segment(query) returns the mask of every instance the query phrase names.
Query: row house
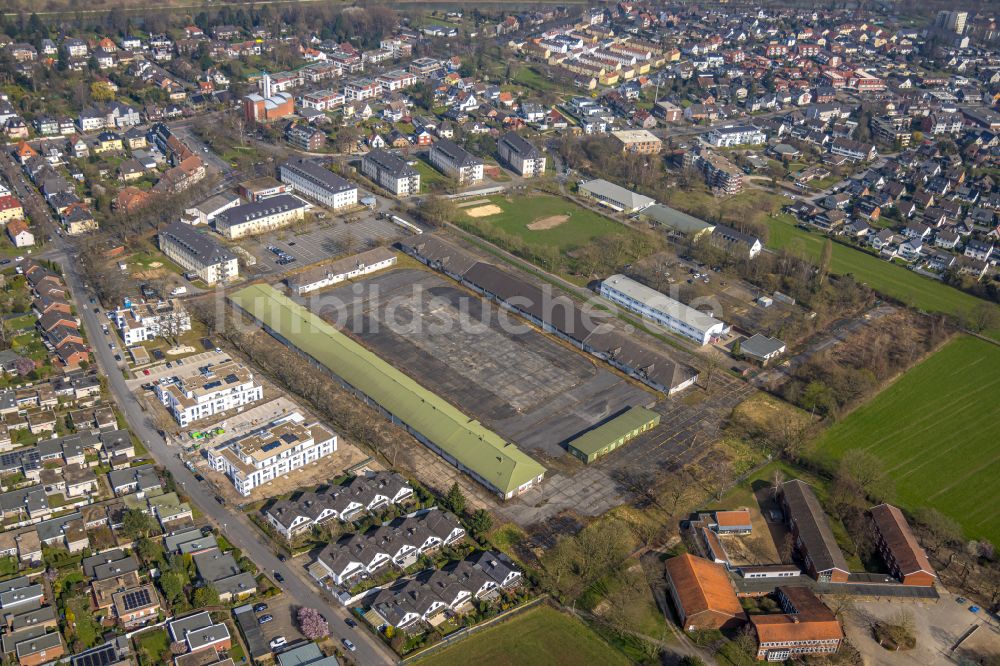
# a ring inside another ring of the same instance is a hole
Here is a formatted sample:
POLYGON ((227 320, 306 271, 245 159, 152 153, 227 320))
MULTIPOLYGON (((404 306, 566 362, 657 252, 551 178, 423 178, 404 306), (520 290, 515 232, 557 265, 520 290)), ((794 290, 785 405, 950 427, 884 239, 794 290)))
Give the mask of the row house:
POLYGON ((414 490, 403 477, 394 472, 376 472, 363 476, 359 476, 344 484, 333 487, 321 493, 311 491, 302 493, 294 500, 278 500, 265 511, 266 520, 280 535, 289 540, 331 520, 345 522, 352 521, 364 515, 382 510, 392 505, 402 505, 413 497, 414 490))
POLYGON ((337 586, 349 585, 355 578, 364 574, 371 575, 389 563, 401 569, 411 566, 423 554, 461 541, 465 536, 465 530, 453 514, 440 510, 430 510, 422 514, 404 517, 362 534, 355 534, 324 547, 309 570, 312 576, 321 583, 328 578, 337 586))

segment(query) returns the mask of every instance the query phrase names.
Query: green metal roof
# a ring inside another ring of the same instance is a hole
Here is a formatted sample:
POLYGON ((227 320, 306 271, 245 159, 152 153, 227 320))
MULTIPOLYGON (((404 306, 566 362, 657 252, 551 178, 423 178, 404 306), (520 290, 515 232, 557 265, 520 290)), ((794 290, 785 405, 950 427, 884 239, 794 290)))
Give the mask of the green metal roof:
POLYGON ((269 285, 253 285, 228 296, 230 300, 263 323, 271 330, 329 369, 336 375, 377 402, 384 408, 484 480, 506 494, 544 473, 545 468, 518 448, 387 363, 305 308, 295 303, 269 285))
POLYGON ((696 234, 706 231, 712 231, 715 225, 662 204, 657 204, 644 209, 641 214, 645 218, 670 228, 685 235, 696 234))
POLYGON ((650 423, 658 423, 661 415, 644 407, 634 406, 613 419, 569 442, 568 446, 579 451, 588 457, 599 452, 622 437, 650 423))

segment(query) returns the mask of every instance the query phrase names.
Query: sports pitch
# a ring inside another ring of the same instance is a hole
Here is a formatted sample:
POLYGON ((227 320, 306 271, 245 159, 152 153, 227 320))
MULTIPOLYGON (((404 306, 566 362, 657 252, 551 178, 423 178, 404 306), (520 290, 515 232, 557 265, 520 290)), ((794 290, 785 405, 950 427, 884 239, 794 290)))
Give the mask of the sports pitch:
POLYGON ((540 247, 551 247, 563 252, 584 246, 593 241, 615 235, 633 233, 630 229, 593 211, 556 196, 539 194, 535 195, 514 197, 509 200, 504 196, 489 197, 488 203, 499 208, 499 213, 477 217, 475 213, 469 214, 467 210, 476 211, 474 206, 459 213, 468 220, 520 238, 529 246, 540 247))
POLYGON ((924 505, 936 508, 961 523, 967 538, 986 538, 995 543, 1000 542, 1000 522, 994 506, 997 480, 1000 476, 1000 439, 997 435, 996 397, 1000 387, 1000 347, 971 337, 959 337, 915 367, 868 403, 831 428, 819 442, 819 454, 835 458, 850 449, 859 448, 868 450, 882 460, 896 484, 896 502, 910 510, 924 505))

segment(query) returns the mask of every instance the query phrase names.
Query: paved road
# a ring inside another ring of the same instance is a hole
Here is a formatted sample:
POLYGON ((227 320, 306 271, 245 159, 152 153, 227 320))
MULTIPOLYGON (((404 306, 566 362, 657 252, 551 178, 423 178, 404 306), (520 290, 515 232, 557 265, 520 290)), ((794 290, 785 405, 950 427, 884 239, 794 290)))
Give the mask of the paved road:
MULTIPOLYGON (((238 547, 264 572, 280 572, 285 581, 279 585, 297 604, 318 608, 330 621, 331 634, 339 641, 347 637, 358 647, 353 656, 359 664, 390 664, 396 661, 390 651, 378 642, 364 628, 350 629, 343 621, 349 614, 338 602, 322 597, 318 588, 304 571, 304 557, 284 563, 280 562, 266 539, 242 512, 221 505, 214 500, 215 493, 210 485, 198 483, 157 431, 152 422, 129 390, 110 350, 104 344, 94 344, 96 360, 109 380, 109 386, 131 429, 145 444, 153 458, 170 472, 193 503, 221 529, 231 543, 238 547)), ((75 262, 66 260, 74 250, 64 239, 57 239, 59 251, 52 257, 63 266, 65 279, 76 300, 84 325, 93 341, 101 323, 88 302, 92 294, 84 285, 75 262)))

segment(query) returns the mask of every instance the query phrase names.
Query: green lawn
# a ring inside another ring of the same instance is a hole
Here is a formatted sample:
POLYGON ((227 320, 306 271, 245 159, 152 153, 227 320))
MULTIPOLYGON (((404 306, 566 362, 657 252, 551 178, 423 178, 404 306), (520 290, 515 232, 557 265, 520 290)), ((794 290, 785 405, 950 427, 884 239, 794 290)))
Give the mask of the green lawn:
MULTIPOLYGON (((976 297, 871 255, 859 249, 851 248, 835 242, 833 246, 832 271, 838 274, 850 273, 876 290, 921 310, 951 314, 971 310, 985 302, 976 297)), ((766 219, 770 229, 768 245, 773 248, 799 247, 813 259, 818 260, 825 239, 822 235, 801 229, 794 225, 794 218, 787 213, 766 219)), ((995 331, 991 334, 995 336, 1000 333, 995 331)))
POLYGON ((422 193, 429 192, 439 186, 443 186, 452 182, 452 180, 430 165, 429 163, 418 157, 415 161, 414 169, 420 174, 421 185, 420 189, 422 193))
POLYGON ((1000 542, 1000 522, 993 504, 997 479, 1000 474, 1000 441, 996 429, 996 396, 1000 386, 1000 347, 971 337, 960 337, 911 370, 871 401, 828 430, 818 442, 818 455, 833 459, 850 449, 866 449, 884 461, 887 470, 896 482, 896 501, 904 507, 932 506, 958 521, 969 538, 986 538, 995 543, 1000 542))
POLYGON ((140 653, 140 663, 146 665, 161 664, 161 657, 169 655, 169 637, 165 629, 158 629, 140 634, 137 640, 140 653))
POLYGON ((483 630, 418 662, 423 666, 444 666, 474 664, 489 664, 493 666, 535 664, 575 666, 579 664, 599 664, 603 666, 626 665, 630 660, 609 646, 581 622, 548 606, 541 604, 520 614, 509 620, 483 630))
MULTIPOLYGON (((541 194, 508 198, 501 196, 489 197, 489 202, 501 208, 504 212, 492 216, 476 218, 463 214, 466 219, 479 223, 484 223, 496 229, 520 238, 529 246, 553 248, 564 253, 583 246, 595 240, 631 232, 628 228, 597 213, 557 196, 541 194), (527 228, 529 224, 548 217, 567 215, 568 219, 551 228, 534 230, 527 228)), ((478 208, 476 206, 467 206, 462 211, 478 208)))

